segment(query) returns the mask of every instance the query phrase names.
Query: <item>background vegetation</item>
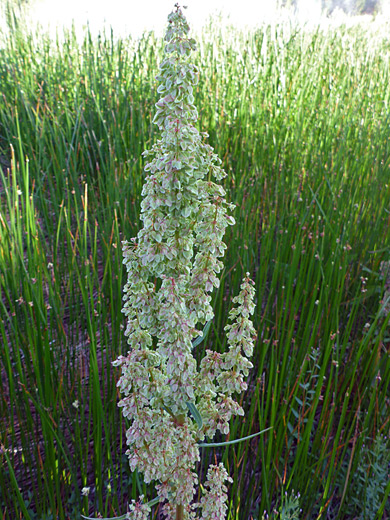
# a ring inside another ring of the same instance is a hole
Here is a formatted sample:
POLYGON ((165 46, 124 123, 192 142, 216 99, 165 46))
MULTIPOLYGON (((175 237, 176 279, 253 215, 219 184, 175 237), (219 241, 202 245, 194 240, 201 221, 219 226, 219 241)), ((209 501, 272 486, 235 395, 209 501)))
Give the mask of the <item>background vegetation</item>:
MULTIPOLYGON (((223 330, 232 295, 237 294, 243 272, 250 271, 256 282, 258 340, 249 388, 244 398, 246 416, 231 423, 231 438, 245 436, 271 426, 272 431, 245 443, 206 453, 203 457, 223 459, 235 481, 230 491, 230 519, 260 519, 265 510, 277 517, 292 518, 292 509, 303 519, 378 519, 389 515, 389 409, 390 367, 388 321, 390 238, 390 154, 389 25, 372 25, 311 31, 288 25, 266 26, 247 35, 231 28, 226 32, 211 26, 201 37, 197 57, 201 72, 196 98, 200 129, 209 131, 211 143, 223 160, 229 197, 236 205, 236 226, 230 230, 221 286, 214 299, 216 317, 205 347, 224 350, 223 330)), ((140 475, 130 473, 125 453, 124 424, 116 404, 118 372, 110 364, 125 348, 121 296, 126 274, 122 268, 121 240, 136 235, 143 175, 141 153, 156 137, 151 121, 157 96, 154 79, 161 56, 161 43, 148 33, 140 41, 116 39, 107 33, 94 40, 87 34, 80 46, 71 32, 55 43, 41 33, 29 34, 16 26, 0 47, 0 147, 1 151, 0 202, 0 501, 1 519, 78 519, 82 514, 112 516, 125 513, 128 501, 146 489, 140 475)))

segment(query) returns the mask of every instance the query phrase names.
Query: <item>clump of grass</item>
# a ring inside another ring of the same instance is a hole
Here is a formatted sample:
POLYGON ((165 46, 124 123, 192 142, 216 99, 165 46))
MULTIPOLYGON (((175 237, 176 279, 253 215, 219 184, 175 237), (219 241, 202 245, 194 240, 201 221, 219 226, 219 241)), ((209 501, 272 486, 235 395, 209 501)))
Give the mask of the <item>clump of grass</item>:
MULTIPOLYGON (((236 439, 272 426, 264 437, 217 452, 234 479, 229 506, 231 518, 247 519, 278 508, 282 490, 300 489, 302 518, 320 518, 340 509, 340 518, 346 518, 353 485, 352 469, 358 466, 362 439, 388 429, 390 368, 387 335, 389 317, 383 316, 380 292, 386 289, 380 279, 380 263, 388 260, 390 138, 389 133, 389 27, 376 25, 309 30, 277 23, 246 34, 232 28, 228 34, 218 30, 201 38, 199 60, 205 79, 194 94, 201 121, 228 174, 225 188, 236 207, 237 226, 227 234, 228 248, 221 284, 213 302, 215 320, 207 342, 222 353, 226 348, 222 333, 226 303, 238 290, 244 268, 256 273, 257 313, 254 320, 259 339, 254 355, 254 370, 244 400, 245 420, 231 422, 231 435, 236 439), (343 474, 343 503, 336 477, 343 474), (345 473, 345 460, 352 471, 345 473)), ((97 510, 110 517, 124 511, 129 500, 147 489, 123 458, 125 425, 117 409, 116 373, 110 363, 125 351, 121 296, 124 279, 120 241, 137 233, 142 175, 141 152, 155 140, 149 110, 156 98, 154 81, 162 49, 151 33, 137 41, 116 39, 113 35, 87 36, 79 46, 72 31, 58 43, 41 34, 24 33, 20 28, 11 37, 4 35, 0 55, 0 138, 2 175, 0 181, 0 333, 4 347, 0 351, 0 501, 6 520, 21 514, 28 518, 71 518, 76 509, 89 516, 97 510), (88 497, 80 491, 89 487, 88 497)), ((213 449, 205 449, 205 464, 214 459, 213 449)), ((199 359, 203 356, 207 343, 199 345, 199 359)))

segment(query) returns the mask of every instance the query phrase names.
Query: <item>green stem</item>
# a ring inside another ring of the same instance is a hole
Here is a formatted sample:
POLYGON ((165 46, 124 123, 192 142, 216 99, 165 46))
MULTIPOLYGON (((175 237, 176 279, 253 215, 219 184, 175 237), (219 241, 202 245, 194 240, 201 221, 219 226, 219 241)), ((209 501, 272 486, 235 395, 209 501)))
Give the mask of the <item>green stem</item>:
MULTIPOLYGON (((181 504, 177 504, 176 507, 176 520, 183 520, 184 516, 184 506, 181 504)), ((180 427, 181 426, 184 424, 185 420, 185 415, 183 414, 181 414, 176 417, 177 423, 180 427)))
POLYGON ((184 514, 184 506, 180 504, 181 505, 177 504, 179 505, 176 505, 176 520, 183 520, 184 514))

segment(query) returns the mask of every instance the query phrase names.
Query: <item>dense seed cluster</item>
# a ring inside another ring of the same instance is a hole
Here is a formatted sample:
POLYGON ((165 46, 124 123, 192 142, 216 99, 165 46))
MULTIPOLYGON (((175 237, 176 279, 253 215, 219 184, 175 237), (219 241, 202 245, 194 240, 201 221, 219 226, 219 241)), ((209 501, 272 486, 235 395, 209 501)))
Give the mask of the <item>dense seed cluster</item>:
MULTIPOLYGON (((231 396, 246 389, 244 379, 252 365, 247 358, 251 356, 256 335, 250 317, 254 310, 254 288, 247 272, 239 295, 233 301, 238 306, 230 311, 231 324, 226 326, 229 349, 224 355, 208 350, 198 369, 193 353, 193 340, 202 333, 199 329, 214 317, 210 293, 219 283, 218 274, 223 266, 221 259, 226 248, 223 238, 227 226, 234 224, 234 219, 227 212, 235 207, 226 201, 224 188, 216 183, 226 175, 220 166, 220 160, 195 127, 197 111, 194 105, 193 89, 198 80, 196 66, 189 62, 190 52, 195 49, 195 40, 188 38, 189 27, 181 9, 177 6, 169 16, 165 52, 166 56, 160 67, 158 91, 162 96, 156 105, 157 110, 154 121, 161 132, 161 139, 144 155, 148 161, 145 167, 147 174, 142 193, 141 218, 143 225, 136 238, 124 243, 123 252, 128 274, 123 311, 127 318, 126 334, 130 350, 126 357, 121 356, 114 364, 122 367, 122 375, 118 383, 123 398, 119 404, 131 424, 127 432, 128 455, 131 469, 142 472, 145 482, 155 481, 166 519, 195 518, 197 504, 192 503, 198 478, 193 469, 200 458, 198 442, 206 436, 213 437, 217 429, 228 434, 230 416, 245 413, 231 396), (187 409, 198 411, 202 420, 194 422, 187 409)), ((219 514, 225 511, 226 471, 220 468, 209 474, 209 490, 205 497, 222 494, 220 500, 206 499, 200 504, 208 511, 215 507, 219 514)))

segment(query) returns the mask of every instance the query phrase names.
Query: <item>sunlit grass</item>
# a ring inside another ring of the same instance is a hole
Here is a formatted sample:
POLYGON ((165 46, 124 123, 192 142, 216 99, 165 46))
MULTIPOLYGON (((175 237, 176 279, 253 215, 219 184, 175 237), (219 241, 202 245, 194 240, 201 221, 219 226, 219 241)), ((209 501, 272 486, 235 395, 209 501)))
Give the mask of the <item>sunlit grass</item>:
MULTIPOLYGON (((258 301, 255 322, 259 337, 249 389, 244 400, 246 417, 231 423, 231 436, 241 437, 272 426, 266 435, 203 457, 222 458, 234 478, 230 507, 231 518, 260 519, 264 510, 278 509, 283 493, 299 492, 303 518, 348 518, 348 508, 364 490, 351 481, 360 464, 360 448, 388 431, 390 370, 388 320, 380 308, 386 281, 380 273, 380 262, 389 260, 390 156, 389 26, 311 30, 276 24, 248 34, 232 29, 227 34, 215 29, 203 33, 198 56, 201 76, 196 98, 202 130, 206 130, 229 175, 225 182, 230 200, 236 204, 236 225, 230 232, 221 287, 215 295, 215 318, 207 346, 224 349, 223 333, 231 295, 236 294, 244 271, 255 276, 258 301)), ((130 473, 125 453, 124 425, 117 407, 117 372, 110 364, 126 347, 121 310, 124 279, 120 241, 137 233, 140 195, 143 179, 141 152, 155 140, 151 119, 157 97, 154 79, 161 56, 161 43, 150 33, 137 42, 104 35, 94 41, 88 34, 80 47, 73 33, 55 43, 41 34, 28 35, 16 28, 0 49, 0 139, 2 174, 0 178, 0 333, 2 338, 0 392, 0 507, 6 518, 71 519, 98 511, 107 517, 125 513, 128 500, 143 490, 142 478, 130 473), (90 487, 89 496, 80 494, 83 487, 90 487)), ((390 486, 379 499, 384 509, 390 486)))

